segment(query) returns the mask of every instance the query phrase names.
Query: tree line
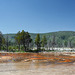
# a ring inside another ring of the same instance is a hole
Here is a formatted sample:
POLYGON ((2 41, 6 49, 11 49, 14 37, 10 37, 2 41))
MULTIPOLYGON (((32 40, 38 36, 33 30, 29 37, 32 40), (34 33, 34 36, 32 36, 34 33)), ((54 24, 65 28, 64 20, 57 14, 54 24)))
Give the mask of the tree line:
MULTIPOLYGON (((33 41, 29 33, 24 31, 23 29, 21 33, 20 30, 16 35, 15 39, 18 45, 18 50, 20 51, 21 50, 20 47, 21 45, 24 49, 24 51, 28 51, 32 49, 30 49, 31 47, 29 46, 32 46, 33 41)), ((44 35, 41 41, 40 39, 40 35, 38 33, 37 35, 34 42, 36 46, 37 49, 36 50, 37 52, 41 51, 41 47, 43 47, 44 48, 47 43, 46 35, 45 37, 44 35)))
MULTIPOLYGON (((33 46, 33 41, 29 33, 24 31, 23 29, 22 32, 19 31, 14 38, 15 38, 16 42, 15 40, 16 45, 15 46, 17 47, 18 51, 22 51, 20 50, 26 51, 30 51, 31 50, 31 46, 33 46)), ((0 51, 1 49, 4 50, 9 51, 10 47, 9 48, 10 44, 12 46, 10 43, 10 41, 8 41, 9 38, 7 33, 7 38, 6 39, 4 38, 2 33, 0 31, 0 51)), ((38 51, 42 50, 41 49, 42 46, 44 50, 44 46, 47 44, 47 40, 45 36, 44 35, 41 41, 40 39, 40 35, 38 33, 35 39, 35 42, 34 42, 37 48, 36 50, 38 51)), ((12 51, 12 50, 11 49, 11 51, 12 51)))
POLYGON ((48 38, 44 35, 43 34, 42 38, 40 38, 40 34, 37 34, 35 38, 35 40, 33 40, 29 33, 24 31, 23 29, 21 32, 19 31, 14 38, 15 38, 15 42, 13 43, 10 41, 9 40, 8 33, 7 36, 8 37, 4 38, 2 33, 0 31, 0 50, 13 51, 25 51, 23 52, 30 51, 34 51, 35 50, 37 52, 43 51, 46 49, 44 48, 49 49, 50 49, 50 46, 53 50, 54 47, 73 47, 74 37, 72 39, 72 37, 68 40, 64 40, 66 37, 65 36, 61 36, 60 39, 55 35, 50 36, 49 41, 48 38), (62 42, 61 39, 63 39, 63 40, 62 42))

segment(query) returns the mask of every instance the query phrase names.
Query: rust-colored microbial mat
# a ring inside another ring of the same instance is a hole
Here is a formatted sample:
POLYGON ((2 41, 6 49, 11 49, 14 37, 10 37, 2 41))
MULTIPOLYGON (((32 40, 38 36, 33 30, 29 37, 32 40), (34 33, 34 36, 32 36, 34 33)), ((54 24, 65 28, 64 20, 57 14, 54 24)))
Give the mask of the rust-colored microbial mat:
POLYGON ((70 56, 71 54, 69 53, 64 53, 66 54, 60 53, 56 52, 58 53, 0 53, 0 62, 3 62, 1 63, 6 62, 21 62, 19 61, 26 62, 30 61, 37 62, 43 62, 41 63, 45 62, 46 64, 46 62, 53 63, 70 63, 75 62, 75 56, 70 56), (70 55, 69 55, 69 54, 70 54, 70 55))
POLYGON ((41 53, 0 53, 0 75, 75 75, 75 53, 73 52, 74 53, 70 52, 71 53, 67 52, 45 52, 41 53))

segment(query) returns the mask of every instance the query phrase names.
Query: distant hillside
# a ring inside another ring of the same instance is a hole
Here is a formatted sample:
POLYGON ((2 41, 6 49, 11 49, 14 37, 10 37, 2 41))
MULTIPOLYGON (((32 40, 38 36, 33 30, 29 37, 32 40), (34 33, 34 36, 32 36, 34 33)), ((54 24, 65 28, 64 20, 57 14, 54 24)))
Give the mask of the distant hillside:
MULTIPOLYGON (((41 39, 44 34, 47 38, 47 40, 52 40, 52 38, 54 35, 57 41, 59 40, 63 41, 61 40, 69 40, 75 37, 75 32, 73 31, 58 31, 60 32, 56 32, 44 33, 40 33, 40 35, 41 39)), ((16 34, 8 34, 8 35, 9 41, 14 42, 15 42, 15 38, 14 38, 16 34)), ((37 34, 35 33, 30 33, 32 39, 34 40, 37 34)), ((7 34, 3 34, 3 35, 6 40, 7 34)))

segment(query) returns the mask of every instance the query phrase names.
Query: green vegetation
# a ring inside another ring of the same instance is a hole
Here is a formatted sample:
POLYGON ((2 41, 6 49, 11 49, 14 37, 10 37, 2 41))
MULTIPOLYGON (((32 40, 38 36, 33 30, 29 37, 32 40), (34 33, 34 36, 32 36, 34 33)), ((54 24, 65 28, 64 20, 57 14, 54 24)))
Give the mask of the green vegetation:
POLYGON ((37 46, 37 50, 39 51, 41 46, 40 37, 40 35, 38 33, 35 39, 35 43, 37 46))
POLYGON ((5 40, 1 32, 0 33, 0 51, 2 47, 4 50, 5 46, 4 43, 5 45, 5 40))
POLYGON ((47 44, 47 40, 45 34, 42 38, 41 43, 41 48, 42 46, 44 51, 45 48, 44 48, 47 44))
POLYGON ((19 51, 20 49, 20 44, 23 45, 24 49, 24 51, 29 50, 29 44, 30 44, 32 40, 31 37, 27 31, 26 33, 23 29, 22 32, 19 32, 17 33, 15 38, 17 42, 19 45, 19 51))
POLYGON ((36 34, 32 33, 25 32, 23 29, 21 33, 20 31, 16 34, 2 34, 0 31, 0 50, 11 51, 15 52, 16 50, 16 52, 20 51, 21 52, 22 51, 23 52, 27 51, 25 52, 31 51, 32 52, 36 52, 40 50, 42 51, 43 50, 47 49, 51 47, 51 48, 58 47, 67 47, 74 48, 75 46, 75 32, 71 31, 61 31, 57 32, 45 33, 41 34, 43 33, 38 34, 34 33, 36 34))
POLYGON ((16 34, 15 39, 18 45, 18 50, 20 51, 21 40, 20 31, 16 34))

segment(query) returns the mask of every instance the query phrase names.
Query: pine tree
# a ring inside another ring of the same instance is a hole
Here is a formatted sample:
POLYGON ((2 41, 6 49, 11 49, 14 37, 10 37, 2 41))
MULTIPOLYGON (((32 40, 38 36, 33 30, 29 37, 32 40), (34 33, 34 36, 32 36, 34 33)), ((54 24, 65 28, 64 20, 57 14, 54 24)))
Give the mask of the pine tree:
POLYGON ((1 51, 2 42, 3 36, 1 31, 0 33, 0 49, 1 51))
POLYGON ((40 36, 41 35, 37 34, 35 39, 35 43, 37 46, 37 51, 40 51, 41 44, 40 40, 40 36))
POLYGON ((18 48, 20 52, 21 39, 20 32, 20 30, 16 35, 15 39, 18 44, 18 48))
POLYGON ((32 40, 31 37, 27 31, 26 33, 23 29, 22 32, 18 32, 16 39, 17 40, 19 45, 22 44, 24 48, 24 52, 25 51, 29 50, 29 44, 30 44, 32 40))
POLYGON ((47 44, 47 41, 46 36, 43 36, 41 43, 41 45, 44 49, 47 44))

